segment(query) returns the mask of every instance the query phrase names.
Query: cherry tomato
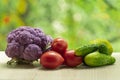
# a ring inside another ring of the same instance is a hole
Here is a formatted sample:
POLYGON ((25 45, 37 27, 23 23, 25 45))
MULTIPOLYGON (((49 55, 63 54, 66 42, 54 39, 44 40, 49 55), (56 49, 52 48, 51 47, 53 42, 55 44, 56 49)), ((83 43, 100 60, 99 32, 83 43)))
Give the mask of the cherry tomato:
POLYGON ((54 51, 48 51, 46 52, 42 55, 40 59, 40 63, 41 63, 43 67, 50 69, 54 69, 58 67, 64 62, 64 58, 58 53, 54 51))
POLYGON ((66 50, 68 46, 67 42, 63 39, 61 38, 57 38, 53 40, 52 45, 51 44, 52 50, 53 50, 61 54, 65 54, 64 53, 66 50))
POLYGON ((82 63, 83 59, 81 56, 77 57, 79 56, 75 56, 75 51, 73 50, 67 50, 64 55, 65 63, 66 65, 71 67, 75 67, 82 63))

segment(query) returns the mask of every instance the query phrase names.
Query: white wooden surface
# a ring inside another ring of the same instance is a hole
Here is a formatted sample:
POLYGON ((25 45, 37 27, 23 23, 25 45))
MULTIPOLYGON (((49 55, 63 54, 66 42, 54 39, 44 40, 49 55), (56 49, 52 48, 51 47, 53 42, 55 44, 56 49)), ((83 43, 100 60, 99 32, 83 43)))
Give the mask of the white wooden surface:
POLYGON ((44 69, 38 64, 37 64, 33 66, 32 65, 26 66, 25 65, 13 67, 9 67, 6 63, 9 59, 10 60, 5 54, 5 53, 1 51, 0 54, 0 80, 120 80, 120 53, 113 53, 113 55, 116 59, 116 63, 113 65, 106 66, 93 68, 88 67, 81 65, 79 67, 75 68, 66 68, 64 67, 59 69, 53 70, 48 70, 44 69))

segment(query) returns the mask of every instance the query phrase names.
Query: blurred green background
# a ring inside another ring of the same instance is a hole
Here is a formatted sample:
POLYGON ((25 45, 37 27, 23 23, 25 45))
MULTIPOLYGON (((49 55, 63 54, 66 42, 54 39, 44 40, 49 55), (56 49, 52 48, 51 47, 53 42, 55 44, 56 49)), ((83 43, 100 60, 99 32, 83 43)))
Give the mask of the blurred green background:
POLYGON ((54 38, 58 37, 62 37, 69 42, 69 49, 74 49, 82 44, 84 44, 86 41, 98 38, 108 39, 112 44, 114 49, 114 51, 120 51, 120 0, 0 0, 0 50, 5 50, 6 46, 6 38, 9 32, 21 26, 27 26, 38 27, 42 29, 45 33, 50 35, 54 38))

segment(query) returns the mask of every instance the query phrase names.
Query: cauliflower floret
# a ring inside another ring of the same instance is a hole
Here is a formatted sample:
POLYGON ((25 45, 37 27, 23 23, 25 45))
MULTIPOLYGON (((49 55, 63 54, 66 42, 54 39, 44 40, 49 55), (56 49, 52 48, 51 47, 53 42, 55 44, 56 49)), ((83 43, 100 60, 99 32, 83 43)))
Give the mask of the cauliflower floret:
POLYGON ((41 53, 42 55, 42 50, 41 49, 38 45, 34 44, 31 44, 29 45, 25 48, 24 53, 23 55, 25 59, 30 60, 38 60, 36 59, 40 58, 41 53))
POLYGON ((8 42, 7 47, 5 51, 6 55, 9 57, 13 58, 22 59, 30 61, 33 61, 39 59, 40 56, 46 49, 51 43, 52 41, 52 37, 48 35, 45 34, 41 29, 33 28, 25 26, 24 26, 22 27, 21 27, 12 31, 8 34, 7 41, 8 42))
POLYGON ((7 46, 6 52, 8 57, 14 58, 15 57, 19 57, 20 55, 20 47, 19 43, 13 42, 11 44, 10 42, 7 46))
POLYGON ((21 33, 20 31, 18 35, 16 35, 16 41, 17 41, 22 45, 29 44, 33 43, 33 40, 35 36, 33 36, 30 32, 26 31, 22 31, 21 33))

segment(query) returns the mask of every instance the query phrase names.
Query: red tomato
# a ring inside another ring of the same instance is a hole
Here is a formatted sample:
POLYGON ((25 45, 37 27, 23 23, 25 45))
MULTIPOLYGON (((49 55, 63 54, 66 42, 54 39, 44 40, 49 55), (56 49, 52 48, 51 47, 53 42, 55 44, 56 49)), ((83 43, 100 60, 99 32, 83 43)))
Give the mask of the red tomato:
POLYGON ((52 50, 53 50, 61 54, 65 54, 64 53, 66 50, 68 46, 67 42, 63 39, 61 38, 57 38, 55 39, 54 39, 51 46, 52 50))
POLYGON ((58 67, 64 62, 64 58, 58 53, 54 51, 50 51, 46 52, 42 55, 40 59, 40 63, 41 63, 43 67, 50 69, 54 69, 58 67))
POLYGON ((71 67, 75 67, 82 63, 83 59, 81 56, 77 57, 79 56, 75 56, 75 51, 73 50, 67 50, 64 55, 65 63, 67 65, 71 67))

